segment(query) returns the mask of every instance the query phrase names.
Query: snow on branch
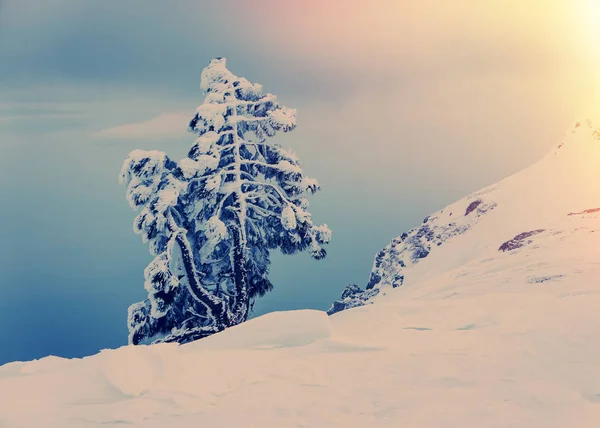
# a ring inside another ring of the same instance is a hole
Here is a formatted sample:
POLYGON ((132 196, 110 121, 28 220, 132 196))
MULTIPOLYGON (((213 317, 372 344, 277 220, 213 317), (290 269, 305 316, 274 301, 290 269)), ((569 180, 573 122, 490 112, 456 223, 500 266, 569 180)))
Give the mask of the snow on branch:
POLYGON ((141 180, 149 180, 163 173, 167 168, 172 163, 165 153, 158 151, 133 150, 129 155, 123 164, 119 177, 122 184, 129 184, 133 178, 138 178, 141 180))
POLYGON ((244 160, 241 165, 250 165, 273 169, 278 171, 282 173, 298 173, 302 171, 299 166, 295 165, 290 162, 286 160, 281 161, 276 164, 271 164, 263 162, 251 160, 244 160))

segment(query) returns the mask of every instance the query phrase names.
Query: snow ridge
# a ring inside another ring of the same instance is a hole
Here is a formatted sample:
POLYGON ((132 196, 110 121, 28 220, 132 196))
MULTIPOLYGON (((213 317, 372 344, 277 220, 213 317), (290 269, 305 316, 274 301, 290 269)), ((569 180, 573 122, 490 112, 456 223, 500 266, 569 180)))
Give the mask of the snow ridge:
MULTIPOLYGON (((409 278, 412 283, 423 279, 423 272, 414 273, 414 267, 421 264, 423 260, 430 260, 430 255, 439 253, 439 248, 472 230, 484 218, 490 218, 489 213, 496 212, 495 225, 486 224, 486 232, 492 236, 471 236, 471 245, 493 246, 500 251, 509 253, 533 242, 530 238, 545 231, 539 223, 550 220, 555 215, 575 216, 596 213, 598 205, 580 205, 593 199, 594 186, 599 186, 600 130, 597 126, 600 121, 599 116, 576 122, 565 135, 560 145, 534 165, 495 184, 468 196, 426 218, 421 225, 399 236, 376 255, 369 280, 364 290, 353 284, 344 289, 340 298, 333 303, 328 311, 330 315, 348 309, 373 303, 382 290, 397 288, 404 285, 409 278), (516 220, 523 222, 523 229, 512 230, 519 225, 516 220), (490 242, 493 236, 497 236, 498 242, 490 242), (544 211, 539 210, 541 206, 545 207, 544 211), (507 221, 503 216, 514 220, 507 221), (502 214, 498 213, 498 206, 502 214)), ((449 252, 443 252, 441 259, 436 256, 435 261, 439 264, 449 252)))

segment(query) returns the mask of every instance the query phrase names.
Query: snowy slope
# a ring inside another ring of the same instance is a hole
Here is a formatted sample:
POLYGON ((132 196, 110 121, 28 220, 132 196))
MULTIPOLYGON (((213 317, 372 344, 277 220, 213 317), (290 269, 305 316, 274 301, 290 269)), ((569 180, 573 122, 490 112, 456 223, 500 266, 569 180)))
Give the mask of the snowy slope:
POLYGON ((496 251, 503 243, 515 238, 523 238, 523 245, 553 233, 562 233, 561 227, 568 229, 576 226, 580 218, 585 219, 585 213, 568 222, 564 218, 565 214, 580 212, 600 207, 600 163, 599 150, 600 130, 589 119, 584 122, 576 122, 564 137, 562 142, 543 159, 531 167, 496 184, 472 194, 425 218, 422 225, 416 227, 396 238, 385 248, 376 255, 369 282, 364 291, 353 285, 349 286, 329 310, 330 315, 345 309, 375 302, 374 298, 386 289, 417 283, 463 265, 485 252, 492 259, 498 256, 496 251))
POLYGON ((423 225, 393 243, 380 254, 371 291, 380 290, 370 304, 330 316, 316 310, 268 314, 201 341, 178 347, 172 344, 120 348, 76 361, 51 357, 27 363, 13 363, 0 367, 0 427, 36 427, 53 428, 124 426, 157 427, 394 427, 561 427, 599 427, 600 423, 600 212, 600 143, 600 132, 585 121, 568 131, 562 144, 537 164, 430 216, 425 225, 434 232, 419 232, 423 225), (468 213, 468 206, 482 200, 468 213))

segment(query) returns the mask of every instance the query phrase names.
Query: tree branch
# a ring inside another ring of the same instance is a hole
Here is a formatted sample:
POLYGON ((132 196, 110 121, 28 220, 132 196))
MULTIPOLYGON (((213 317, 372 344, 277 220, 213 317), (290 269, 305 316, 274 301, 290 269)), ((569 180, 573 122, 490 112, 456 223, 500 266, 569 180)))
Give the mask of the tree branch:
POLYGON ((282 201, 289 201, 289 197, 288 196, 283 194, 283 192, 274 185, 270 183, 264 182, 254 181, 242 180, 241 184, 251 185, 255 185, 264 186, 269 188, 275 191, 282 199, 282 201))
POLYGON ((296 171, 291 171, 281 168, 274 164, 269 164, 264 162, 249 160, 243 160, 242 163, 244 165, 253 165, 268 168, 277 170, 283 173, 289 173, 300 172, 300 170, 298 166, 291 163, 289 164, 296 168, 296 171))
POLYGON ((182 254, 182 260, 186 274, 186 285, 192 297, 206 308, 209 318, 213 319, 217 326, 228 323, 230 316, 226 302, 211 293, 202 286, 200 280, 199 276, 195 269, 194 256, 190 248, 185 235, 185 229, 180 228, 174 220, 170 209, 168 215, 168 225, 169 229, 173 234, 182 254))
POLYGON ((291 157, 289 152, 283 148, 277 145, 273 144, 268 144, 265 142, 250 142, 244 141, 243 145, 254 145, 258 150, 258 147, 262 147, 266 149, 275 151, 295 166, 297 166, 297 160, 291 157))
POLYGON ((279 214, 274 211, 258 206, 252 202, 248 202, 248 207, 252 209, 258 214, 264 217, 273 216, 279 216, 279 214))
POLYGON ((254 199, 259 199, 265 202, 270 203, 270 205, 275 207, 277 206, 281 206, 282 202, 278 200, 275 196, 269 193, 250 192, 246 194, 247 198, 254 199))

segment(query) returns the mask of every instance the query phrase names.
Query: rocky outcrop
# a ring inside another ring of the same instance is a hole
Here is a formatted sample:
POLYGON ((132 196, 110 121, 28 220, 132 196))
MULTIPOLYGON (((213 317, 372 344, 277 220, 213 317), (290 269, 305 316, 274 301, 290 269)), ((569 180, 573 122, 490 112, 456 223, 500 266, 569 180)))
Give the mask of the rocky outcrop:
POLYGON ((365 305, 370 302, 372 298, 379 294, 379 289, 363 290, 357 285, 351 284, 344 289, 339 300, 334 301, 329 310, 327 311, 328 315, 332 315, 343 310, 365 305))
POLYGON ((545 231, 545 229, 539 229, 535 230, 521 233, 517 235, 513 238, 505 242, 499 247, 498 251, 506 252, 515 250, 520 248, 533 242, 533 240, 527 239, 533 236, 537 235, 545 231))
POLYGON ((340 298, 333 303, 328 312, 330 315, 341 311, 370 303, 382 288, 396 288, 402 286, 405 282, 405 270, 429 256, 432 251, 454 237, 463 234, 477 224, 480 218, 495 208, 497 204, 493 201, 486 198, 485 195, 495 189, 489 188, 461 200, 430 216, 426 217, 421 225, 402 234, 376 255, 368 283, 364 291, 354 284, 345 288, 340 298))

